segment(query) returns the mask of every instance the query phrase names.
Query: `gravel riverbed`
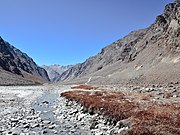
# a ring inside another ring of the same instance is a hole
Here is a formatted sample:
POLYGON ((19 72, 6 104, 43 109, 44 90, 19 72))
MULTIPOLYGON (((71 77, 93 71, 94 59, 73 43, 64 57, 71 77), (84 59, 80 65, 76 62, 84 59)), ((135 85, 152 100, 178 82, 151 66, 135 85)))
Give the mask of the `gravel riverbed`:
POLYGON ((111 135, 116 134, 122 131, 127 129, 129 127, 125 127, 120 123, 115 124, 117 125, 112 125, 101 116, 95 114, 91 115, 87 113, 83 113, 83 107, 76 103, 59 96, 64 91, 70 90, 70 86, 46 86, 24 86, 0 87, 0 135, 41 135, 45 134, 50 135, 56 134, 61 135, 105 135, 111 135))

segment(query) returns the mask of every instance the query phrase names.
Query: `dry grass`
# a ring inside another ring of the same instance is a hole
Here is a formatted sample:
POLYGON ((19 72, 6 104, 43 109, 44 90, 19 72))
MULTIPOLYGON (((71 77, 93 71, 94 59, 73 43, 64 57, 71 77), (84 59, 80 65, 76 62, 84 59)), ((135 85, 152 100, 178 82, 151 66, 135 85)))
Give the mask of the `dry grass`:
POLYGON ((93 86, 87 85, 79 85, 77 86, 71 87, 71 89, 78 89, 91 90, 96 90, 98 88, 93 86))
POLYGON ((83 105, 85 109, 84 110, 89 112, 90 113, 99 113, 101 114, 108 119, 113 121, 115 123, 118 121, 127 119, 126 120, 130 123, 129 125, 130 129, 124 134, 126 135, 165 135, 163 134, 170 135, 180 135, 180 104, 170 103, 157 102, 149 101, 149 97, 151 97, 151 95, 144 95, 139 98, 143 100, 143 102, 139 101, 133 99, 137 98, 137 94, 133 95, 132 93, 128 95, 121 92, 103 91, 70 91, 68 92, 62 93, 62 97, 63 96, 71 100, 77 101, 78 102, 83 105), (148 99, 147 101, 144 99, 148 99), (134 96, 136 97, 131 97, 134 96))

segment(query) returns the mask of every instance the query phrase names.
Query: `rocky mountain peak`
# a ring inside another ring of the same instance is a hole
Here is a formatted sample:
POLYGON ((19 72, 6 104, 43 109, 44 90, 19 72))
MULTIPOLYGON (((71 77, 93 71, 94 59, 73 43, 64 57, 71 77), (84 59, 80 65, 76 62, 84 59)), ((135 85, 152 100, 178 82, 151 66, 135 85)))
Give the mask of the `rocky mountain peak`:
POLYGON ((169 25, 177 27, 178 24, 179 26, 179 21, 178 21, 180 18, 180 3, 174 2, 175 3, 170 3, 166 5, 164 10, 163 14, 162 14, 158 16, 157 17, 155 23, 153 24, 157 26, 155 27, 159 27, 164 29, 162 30, 167 30, 169 26, 169 25))
POLYGON ((159 35, 159 38, 164 39, 160 44, 167 47, 170 50, 176 52, 180 50, 178 48, 180 47, 178 39, 179 38, 180 28, 180 5, 179 1, 174 1, 176 2, 172 3, 166 5, 163 13, 157 17, 155 22, 152 26, 151 29, 154 33, 155 36, 153 37, 157 38, 159 35))

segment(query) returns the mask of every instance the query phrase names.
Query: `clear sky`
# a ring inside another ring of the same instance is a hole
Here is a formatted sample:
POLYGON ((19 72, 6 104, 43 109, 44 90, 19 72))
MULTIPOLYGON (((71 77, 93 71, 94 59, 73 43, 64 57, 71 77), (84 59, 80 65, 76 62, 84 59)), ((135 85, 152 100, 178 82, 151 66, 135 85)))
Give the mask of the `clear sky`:
POLYGON ((96 54, 104 47, 118 39, 126 35, 131 31, 147 27, 154 22, 156 16, 162 13, 166 4, 175 1, 173 0, 1 0, 0 17, 1 18, 0 25, 0 35, 6 40, 19 49, 26 53, 35 60, 36 63, 40 65, 46 64, 47 65, 55 64, 66 65, 78 63, 82 62, 89 57, 96 54))

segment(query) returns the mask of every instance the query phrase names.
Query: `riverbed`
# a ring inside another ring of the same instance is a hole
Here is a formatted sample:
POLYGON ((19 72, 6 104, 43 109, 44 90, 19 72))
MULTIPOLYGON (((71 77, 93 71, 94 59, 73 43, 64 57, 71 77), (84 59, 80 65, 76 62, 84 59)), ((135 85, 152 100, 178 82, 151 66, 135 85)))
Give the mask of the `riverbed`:
POLYGON ((95 134, 99 135, 116 133, 116 127, 107 125, 107 121, 97 114, 91 115, 87 113, 83 113, 83 109, 80 105, 75 102, 69 101, 63 97, 59 96, 62 92, 70 90, 70 86, 60 86, 47 85, 43 86, 18 86, 4 87, 0 87, 0 135, 44 135, 42 134, 52 135, 56 134, 61 135, 91 135, 95 134))

